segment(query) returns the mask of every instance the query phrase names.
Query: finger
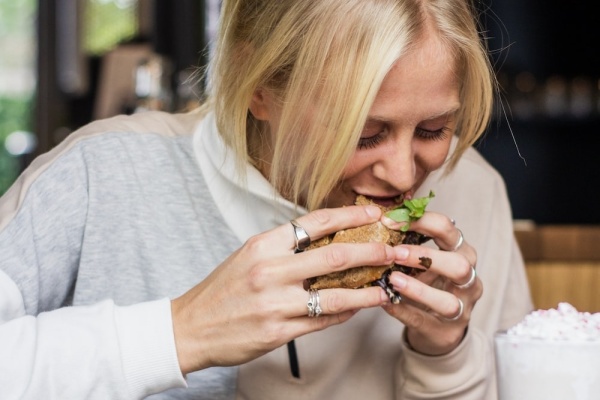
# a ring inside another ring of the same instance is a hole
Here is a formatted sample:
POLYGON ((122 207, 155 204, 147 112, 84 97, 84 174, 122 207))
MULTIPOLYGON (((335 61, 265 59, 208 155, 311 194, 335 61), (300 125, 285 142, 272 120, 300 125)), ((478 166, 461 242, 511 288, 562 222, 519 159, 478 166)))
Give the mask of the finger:
POLYGON ((399 272, 393 272, 389 278, 392 285, 402 296, 422 305, 428 310, 445 318, 451 318, 457 315, 459 311, 459 303, 455 295, 446 291, 437 289, 421 282, 417 279, 407 276, 399 272))
POLYGON ((399 245, 406 250, 408 255, 405 259, 395 260, 396 263, 416 268, 425 269, 448 278, 453 282, 466 282, 471 278, 472 268, 477 260, 469 260, 467 256, 459 253, 442 251, 425 246, 405 245, 399 245))
POLYGON ((459 282, 461 281, 451 281, 455 288, 459 290, 466 290, 476 285, 477 281, 477 273, 475 267, 471 267, 470 275, 467 281, 462 281, 462 283, 459 282))
POLYGON ((433 238, 437 246, 444 250, 450 251, 454 249, 460 240, 461 233, 453 221, 445 215, 434 212, 426 212, 419 220, 412 223, 411 225, 411 229, 422 233, 433 238))
MULTIPOLYGON (((312 241, 316 240, 324 236, 347 228, 360 226, 372 223, 378 221, 381 216, 381 210, 375 206, 370 205, 368 206, 350 206, 339 208, 322 209, 314 211, 304 216, 294 219, 306 232, 312 241)), ((268 233, 268 238, 270 243, 275 246, 289 250, 294 250, 296 243, 292 224, 285 224, 274 229, 268 233)))
MULTIPOLYGON (((410 229, 421 233, 432 238, 435 244, 441 249, 450 252, 458 252, 464 254, 471 262, 474 266, 477 258, 475 249, 469 245, 460 229, 455 226, 455 222, 445 215, 434 212, 426 212, 420 219, 412 223, 410 229)), ((385 217, 381 221, 391 229, 399 229, 402 225, 385 217)))
POLYGON ((292 319, 285 322, 285 327, 288 337, 292 338, 296 338, 311 332, 325 329, 331 326, 337 325, 347 321, 355 315, 359 310, 352 310, 341 313, 329 315, 322 315, 318 317, 312 317, 304 316, 292 319))
POLYGON ((424 311, 415 305, 404 302, 399 303, 401 304, 384 306, 386 312, 400 321, 408 328, 405 331, 407 341, 412 348, 421 353, 433 356, 447 354, 458 346, 464 337, 465 333, 465 322, 467 318, 463 316, 455 321, 447 321, 440 317, 429 312, 424 311))
MULTIPOLYGON (((316 298, 321 311, 320 316, 328 315, 341 314, 350 311, 366 308, 378 307, 388 302, 389 298, 378 286, 358 289, 324 289, 316 291, 316 298)), ((290 308, 293 317, 304 316, 308 316, 308 302, 315 299, 306 290, 302 293, 294 297, 294 307, 290 308)))
POLYGON ((272 278, 284 282, 291 283, 322 275, 355 267, 372 265, 373 266, 391 265, 397 257, 398 249, 382 243, 335 243, 305 252, 270 260, 274 266, 285 264, 285 268, 274 268, 271 272, 272 278))

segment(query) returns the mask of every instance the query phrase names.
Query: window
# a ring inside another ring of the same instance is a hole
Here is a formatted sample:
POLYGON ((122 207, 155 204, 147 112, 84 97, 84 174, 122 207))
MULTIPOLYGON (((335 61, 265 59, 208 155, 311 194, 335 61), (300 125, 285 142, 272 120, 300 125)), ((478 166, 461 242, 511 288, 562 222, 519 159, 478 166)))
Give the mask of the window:
POLYGON ((6 191, 20 172, 26 162, 26 157, 35 149, 35 135, 31 132, 33 115, 31 114, 36 82, 35 72, 36 48, 35 34, 36 0, 0 0, 0 48, 2 48, 2 57, 0 57, 0 195, 6 191))
POLYGON ((87 54, 94 55, 101 55, 111 49, 117 44, 135 37, 138 32, 137 7, 138 0, 88 0, 86 3, 84 21, 84 48, 87 54))

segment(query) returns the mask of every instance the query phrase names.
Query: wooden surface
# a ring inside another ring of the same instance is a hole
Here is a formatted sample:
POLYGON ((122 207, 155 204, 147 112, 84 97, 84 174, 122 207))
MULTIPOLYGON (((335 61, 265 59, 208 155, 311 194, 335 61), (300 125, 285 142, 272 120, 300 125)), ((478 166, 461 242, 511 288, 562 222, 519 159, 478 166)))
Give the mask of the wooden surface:
POLYGON ((525 259, 527 272, 535 308, 542 309, 555 308, 559 302, 568 302, 581 311, 600 312, 600 226, 529 226, 525 229, 516 229, 515 233, 525 259))
POLYGON ((551 262, 527 262, 526 268, 535 308, 543 309, 556 308, 559 302, 568 302, 581 311, 600 312, 600 262, 551 262))

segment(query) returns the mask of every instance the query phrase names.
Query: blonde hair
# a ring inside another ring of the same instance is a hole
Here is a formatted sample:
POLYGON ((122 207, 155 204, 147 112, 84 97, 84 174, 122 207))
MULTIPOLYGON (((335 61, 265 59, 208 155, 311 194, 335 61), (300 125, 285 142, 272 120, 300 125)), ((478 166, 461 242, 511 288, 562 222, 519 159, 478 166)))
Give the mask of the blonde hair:
POLYGON ((459 143, 451 161, 452 167, 462 153, 484 132, 490 117, 493 95, 492 75, 487 56, 479 38, 470 4, 463 0, 224 0, 219 34, 210 68, 208 99, 207 106, 215 109, 218 129, 224 140, 234 150, 241 172, 246 161, 259 165, 260 146, 272 146, 273 159, 270 168, 270 181, 283 196, 297 203, 302 194, 306 194, 306 208, 318 208, 341 177, 343 169, 355 150, 369 111, 382 82, 394 63, 414 45, 425 30, 425 25, 431 23, 456 60, 461 86, 461 106, 457 123, 459 143), (283 107, 280 124, 274 143, 269 139, 267 126, 254 118, 247 108, 257 88, 263 88, 273 94, 283 107))

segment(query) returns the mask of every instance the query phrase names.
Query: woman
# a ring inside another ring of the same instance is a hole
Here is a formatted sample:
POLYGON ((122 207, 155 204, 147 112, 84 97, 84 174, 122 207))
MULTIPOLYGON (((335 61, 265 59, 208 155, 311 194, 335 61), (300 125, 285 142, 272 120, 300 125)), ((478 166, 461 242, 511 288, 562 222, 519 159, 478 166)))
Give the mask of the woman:
POLYGON ((501 178, 470 147, 484 131, 492 109, 493 81, 469 3, 464 0, 429 1, 409 0, 230 0, 223 3, 219 41, 211 67, 209 99, 198 111, 182 115, 148 113, 96 122, 75 133, 53 151, 37 159, 0 202, 0 340, 0 385, 10 398, 142 398, 156 393, 156 398, 232 399, 306 398, 329 399, 495 398, 491 333, 519 321, 531 308, 521 257, 512 235, 510 210, 501 178), (308 243, 334 231, 380 221, 392 228, 401 229, 375 206, 352 206, 358 194, 384 206, 431 191, 436 193, 427 213, 410 228, 433 238, 434 245, 337 244, 302 252, 308 243), (381 288, 326 289, 308 294, 303 286, 308 278, 351 267, 395 262, 418 268, 420 256, 432 259, 431 269, 415 278, 394 271, 389 282, 404 300, 394 305, 381 288))

